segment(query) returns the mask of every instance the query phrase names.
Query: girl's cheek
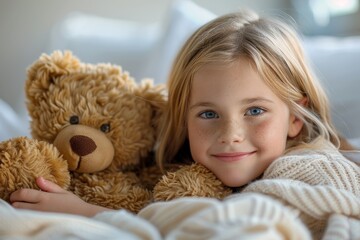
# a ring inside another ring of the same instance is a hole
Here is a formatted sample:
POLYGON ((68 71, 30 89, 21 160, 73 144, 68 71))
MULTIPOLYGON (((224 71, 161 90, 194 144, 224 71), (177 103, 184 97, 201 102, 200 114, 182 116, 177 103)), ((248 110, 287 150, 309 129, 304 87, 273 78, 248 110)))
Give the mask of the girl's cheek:
POLYGON ((253 125, 252 124, 252 129, 249 131, 253 133, 251 134, 254 136, 259 140, 267 141, 278 134, 276 129, 278 129, 270 123, 272 122, 270 121, 260 121, 253 125))
POLYGON ((197 130, 195 130, 198 137, 202 139, 205 139, 215 134, 215 128, 209 125, 203 124, 204 125, 198 124, 200 125, 194 128, 197 130))
POLYGON ((253 131, 257 134, 267 132, 271 125, 271 121, 264 119, 262 120, 257 120, 253 121, 251 125, 250 125, 253 131))
POLYGON ((274 121, 269 120, 267 121, 262 121, 255 125, 253 125, 253 127, 251 131, 253 136, 259 144, 264 145, 269 145, 269 143, 276 144, 274 145, 280 146, 279 147, 284 145, 285 146, 287 139, 287 128, 285 124, 274 121))
POLYGON ((197 119, 193 121, 188 123, 188 131, 189 131, 188 135, 195 140, 196 138, 196 141, 202 140, 207 138, 211 135, 212 131, 211 129, 212 129, 206 121, 197 119))

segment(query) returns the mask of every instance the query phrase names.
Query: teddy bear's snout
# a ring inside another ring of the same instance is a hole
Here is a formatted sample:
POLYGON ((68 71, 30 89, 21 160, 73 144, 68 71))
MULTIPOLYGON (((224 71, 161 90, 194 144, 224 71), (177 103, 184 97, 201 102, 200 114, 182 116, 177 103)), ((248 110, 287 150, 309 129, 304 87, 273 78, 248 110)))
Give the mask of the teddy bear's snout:
POLYGON ((75 125, 70 125, 61 130, 57 135, 53 143, 54 145, 68 162, 68 168, 70 171, 74 171, 82 173, 91 173, 103 170, 109 166, 112 163, 114 155, 114 146, 110 140, 102 131, 86 125, 77 124, 75 125))
POLYGON ((85 156, 94 152, 97 147, 95 142, 90 138, 86 136, 81 135, 77 135, 70 138, 70 145, 73 152, 80 156, 85 156))

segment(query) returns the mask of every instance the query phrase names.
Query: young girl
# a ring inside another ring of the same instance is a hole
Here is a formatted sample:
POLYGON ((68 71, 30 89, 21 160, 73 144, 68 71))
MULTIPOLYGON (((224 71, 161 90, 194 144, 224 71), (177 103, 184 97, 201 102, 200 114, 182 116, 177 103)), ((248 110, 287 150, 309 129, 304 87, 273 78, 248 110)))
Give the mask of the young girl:
MULTIPOLYGON (((225 15, 203 26, 188 40, 178 55, 169 79, 169 90, 168 109, 157 152, 157 161, 162 168, 165 163, 196 163, 164 177, 154 190, 155 200, 168 200, 184 196, 206 196, 222 198, 228 194, 227 187, 243 187, 257 179, 264 178, 287 178, 304 181, 313 185, 322 183, 331 184, 330 179, 338 179, 342 186, 346 186, 348 179, 341 179, 341 175, 331 176, 338 171, 345 172, 345 167, 336 170, 330 161, 338 161, 345 166, 349 165, 359 181, 359 168, 345 159, 337 150, 341 146, 339 137, 331 122, 328 101, 324 91, 309 67, 295 31, 281 20, 261 18, 253 12, 245 12, 225 15), (296 150, 306 153, 300 162, 290 161, 284 163, 280 157, 290 155, 296 150), (263 174, 277 158, 286 167, 263 174), (211 176, 211 172, 224 185, 223 189, 211 176), (314 154, 318 151, 323 151, 323 158, 317 159, 314 154), (333 151, 337 152, 335 157, 328 154, 333 151), (314 169, 302 169, 311 165, 314 169)), ((360 184, 356 183, 355 187, 359 193, 360 184)))
MULTIPOLYGON (((306 63, 297 36, 294 31, 282 22, 274 20, 259 18, 254 12, 227 14, 203 26, 188 40, 177 57, 169 80, 169 105, 157 154, 157 159, 160 166, 172 163, 196 162, 195 169, 202 168, 211 172, 227 187, 240 187, 262 177, 264 172, 275 160, 294 149, 330 149, 335 151, 339 144, 339 138, 331 123, 327 98, 306 63)), ((64 212, 90 216, 107 209, 85 203, 74 195, 39 177, 36 182, 43 191, 23 189, 13 193, 10 199, 14 207, 48 211, 64 212)), ((354 171, 359 177, 359 171, 354 164, 350 164, 337 151, 336 160, 350 166, 346 171, 354 171)), ((156 191, 164 190, 161 186, 176 186, 181 183, 178 178, 172 179, 174 185, 166 183, 168 175, 158 185, 156 191)), ((171 199, 165 190, 161 195, 154 195, 159 199, 171 199)), ((192 194, 169 189, 179 197, 192 194)), ((317 177, 321 180, 326 177, 312 175, 311 179, 317 177)), ((214 196, 208 192, 206 196, 214 196)))

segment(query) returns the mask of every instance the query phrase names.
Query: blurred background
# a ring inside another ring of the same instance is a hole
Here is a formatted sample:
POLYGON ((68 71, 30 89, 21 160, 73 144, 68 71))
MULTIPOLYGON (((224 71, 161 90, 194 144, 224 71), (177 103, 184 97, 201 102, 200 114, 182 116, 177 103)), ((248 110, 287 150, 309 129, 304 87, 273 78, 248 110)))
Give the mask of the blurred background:
POLYGON ((169 40, 170 36, 180 39, 186 37, 189 33, 208 20, 218 15, 244 8, 251 8, 264 15, 276 15, 285 17, 290 17, 295 20, 301 33, 307 37, 328 36, 340 38, 360 35, 360 21, 359 0, 204 0, 192 0, 193 5, 182 5, 178 3, 187 0, 62 0, 0 0, 0 98, 12 108, 22 117, 26 116, 24 92, 24 85, 27 67, 43 53, 50 53, 56 49, 70 49, 83 61, 94 63, 101 62, 109 62, 122 65, 134 78, 150 77, 159 82, 165 82, 167 72, 152 71, 156 68, 169 68, 174 54, 167 56, 163 55, 177 50, 169 40), (181 28, 188 29, 187 34, 173 33, 181 28), (177 22, 179 15, 186 20, 188 25, 177 22), (161 58, 165 65, 157 66, 161 58), (158 49, 161 44, 162 52, 158 49))

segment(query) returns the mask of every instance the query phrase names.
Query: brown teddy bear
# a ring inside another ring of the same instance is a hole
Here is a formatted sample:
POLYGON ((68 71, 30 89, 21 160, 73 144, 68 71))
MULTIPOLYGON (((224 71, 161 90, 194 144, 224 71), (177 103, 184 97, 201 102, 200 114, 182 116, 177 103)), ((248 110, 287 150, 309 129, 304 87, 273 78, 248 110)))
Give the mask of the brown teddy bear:
POLYGON ((20 188, 38 188, 35 183, 35 177, 42 176, 73 192, 87 202, 115 209, 125 208, 136 213, 151 200, 151 189, 160 176, 153 159, 153 151, 159 122, 166 99, 163 86, 153 86, 151 81, 145 80, 138 84, 118 66, 107 64, 85 64, 68 52, 63 53, 56 50, 51 56, 44 54, 29 68, 26 83, 27 106, 30 117, 32 138, 22 137, 11 139, 0 143, 0 197, 8 202, 10 193, 20 188))

